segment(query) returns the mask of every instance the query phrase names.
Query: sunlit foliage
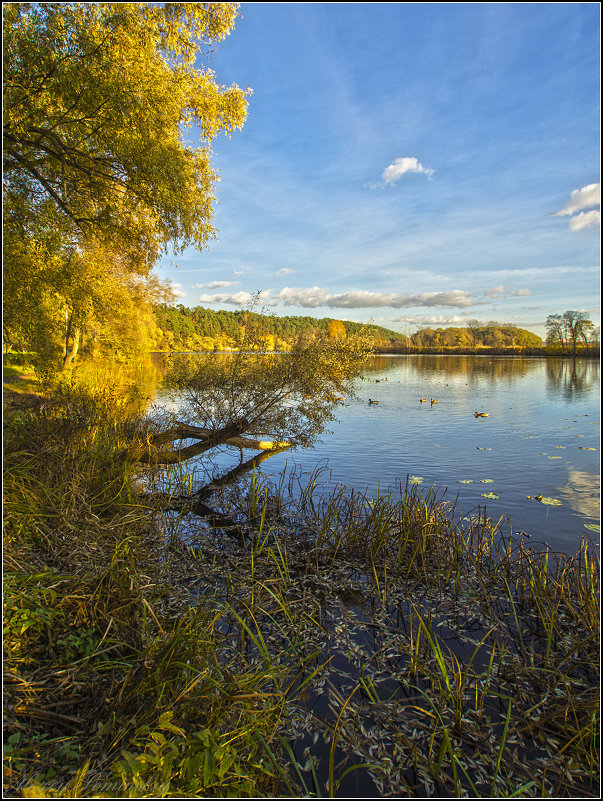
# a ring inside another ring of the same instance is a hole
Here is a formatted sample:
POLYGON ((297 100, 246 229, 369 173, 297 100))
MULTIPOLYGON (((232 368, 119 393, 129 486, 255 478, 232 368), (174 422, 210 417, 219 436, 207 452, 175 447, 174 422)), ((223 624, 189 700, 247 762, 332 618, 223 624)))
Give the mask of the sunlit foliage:
POLYGON ((15 3, 3 5, 4 39, 4 134, 5 337, 16 344, 31 340, 33 330, 58 347, 58 331, 68 339, 68 351, 77 351, 81 318, 89 319, 83 306, 99 308, 94 282, 105 277, 113 289, 122 280, 121 292, 132 299, 122 311, 141 300, 127 288, 132 275, 139 284, 147 279, 159 255, 169 247, 178 250, 190 245, 202 248, 216 234, 212 224, 213 188, 218 178, 210 163, 210 144, 218 133, 229 133, 244 124, 248 92, 218 84, 212 71, 195 66, 199 48, 209 48, 229 34, 237 12, 237 3, 15 3), (86 284, 86 272, 92 260, 92 285, 86 284))

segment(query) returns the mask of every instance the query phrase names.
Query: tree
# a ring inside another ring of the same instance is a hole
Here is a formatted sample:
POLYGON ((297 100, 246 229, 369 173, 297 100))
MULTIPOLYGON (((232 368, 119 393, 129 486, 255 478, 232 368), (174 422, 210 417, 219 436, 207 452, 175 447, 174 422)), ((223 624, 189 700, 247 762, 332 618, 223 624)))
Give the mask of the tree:
POLYGON ((561 314, 553 314, 548 316, 545 325, 547 329, 547 344, 552 346, 559 344, 564 351, 567 345, 572 350, 575 357, 578 345, 581 341, 585 347, 588 343, 588 334, 595 327, 587 313, 575 310, 569 310, 561 314))
POLYGON ((218 86, 211 71, 194 66, 200 46, 211 46, 228 35, 237 13, 236 3, 113 3, 13 3, 3 5, 4 37, 4 239, 11 242, 4 260, 7 328, 24 330, 36 327, 36 319, 18 319, 56 301, 57 313, 72 289, 68 265, 85 260, 89 249, 103 249, 107 265, 119 254, 121 273, 147 278, 159 255, 169 247, 177 251, 189 246, 202 247, 216 234, 212 225, 213 187, 218 178, 210 164, 210 144, 218 133, 230 133, 244 123, 248 93, 235 86, 218 86), (184 132, 194 126, 199 135, 197 148, 183 141, 184 132), (52 263, 63 264, 53 276, 39 266, 52 263), (20 292, 35 299, 24 308, 17 302, 20 292))
POLYGON ((351 392, 354 378, 358 375, 369 352, 369 342, 361 337, 334 339, 323 333, 301 335, 287 353, 257 353, 262 337, 249 332, 240 351, 235 354, 213 355, 198 355, 189 363, 180 360, 165 381, 186 401, 178 412, 180 422, 213 433, 224 432, 250 435, 257 441, 275 441, 304 446, 310 445, 334 416, 335 405, 342 394, 351 392))
POLYGON ((346 331, 344 323, 340 320, 333 319, 329 321, 328 332, 329 330, 329 336, 333 339, 340 339, 346 337, 346 331))

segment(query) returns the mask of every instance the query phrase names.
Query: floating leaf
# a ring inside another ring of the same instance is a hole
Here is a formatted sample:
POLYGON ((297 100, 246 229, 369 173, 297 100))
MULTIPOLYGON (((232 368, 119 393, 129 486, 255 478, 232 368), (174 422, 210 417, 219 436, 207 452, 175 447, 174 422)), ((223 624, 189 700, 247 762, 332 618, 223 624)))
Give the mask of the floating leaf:
POLYGON ((582 437, 586 436, 582 434, 578 434, 578 435, 575 436, 577 437, 582 437))
POLYGON ((585 524, 585 528, 592 531, 599 533, 600 533, 600 525, 598 524, 585 524))
POLYGON ((563 457, 557 456, 548 456, 548 458, 552 460, 553 459, 560 459, 563 457))
POLYGON ((539 455, 547 455, 547 453, 545 452, 540 452, 539 455))
POLYGON ((535 438, 531 435, 524 435, 523 439, 524 438, 535 438))
POLYGON ((482 494, 482 497, 492 499, 498 500, 500 496, 497 494, 493 492, 488 492, 490 493, 486 493, 482 494))
POLYGON ((480 483, 494 483, 494 480, 490 479, 484 479, 480 480, 480 483))
POLYGON ((473 481, 472 479, 469 479, 465 480, 459 480, 459 483, 464 483, 466 484, 473 483, 473 481))
POLYGON ((490 448, 484 448, 477 446, 477 450, 489 451, 493 450, 490 448))
POLYGON ((535 499, 546 505, 559 506, 563 504, 560 500, 550 497, 536 496, 535 499))
POLYGON ((577 449, 593 451, 597 450, 595 449, 597 448, 581 446, 577 446, 577 449))
POLYGON ((554 447, 560 449, 564 449, 567 447, 565 446, 561 446, 558 445, 554 447))
POLYGON ((408 482, 410 484, 420 484, 424 481, 423 477, 415 476, 410 476, 408 482))

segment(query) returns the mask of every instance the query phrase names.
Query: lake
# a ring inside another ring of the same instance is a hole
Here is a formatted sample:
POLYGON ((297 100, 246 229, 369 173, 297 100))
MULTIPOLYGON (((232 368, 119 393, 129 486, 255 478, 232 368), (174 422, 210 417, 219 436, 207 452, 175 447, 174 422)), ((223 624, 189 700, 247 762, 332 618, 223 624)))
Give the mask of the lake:
MULTIPOLYGON (((526 532, 536 542, 546 542, 555 550, 575 553, 584 534, 598 541, 600 474, 600 366, 598 360, 524 357, 425 355, 372 356, 358 386, 358 398, 347 398, 337 409, 338 418, 312 449, 276 454, 261 465, 262 473, 278 475, 284 468, 310 473, 319 462, 328 467, 328 483, 339 483, 375 494, 408 482, 441 489, 448 501, 457 498, 459 516, 471 516, 486 507, 488 516, 496 520, 504 516, 503 531, 526 532), (487 417, 475 417, 475 412, 487 413, 487 417), (555 499, 555 505, 547 505, 547 499, 555 499)), ((159 386, 154 403, 174 408, 165 391, 159 386)), ((161 354, 153 354, 156 366, 164 363, 161 354)))

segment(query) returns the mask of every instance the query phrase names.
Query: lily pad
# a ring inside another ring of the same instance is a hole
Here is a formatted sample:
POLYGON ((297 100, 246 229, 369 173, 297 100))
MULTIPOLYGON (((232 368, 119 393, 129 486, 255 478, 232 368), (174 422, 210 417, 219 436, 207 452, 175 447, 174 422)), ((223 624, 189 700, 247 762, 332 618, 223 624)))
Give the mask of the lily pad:
POLYGON ((422 478, 424 477, 414 476, 410 476, 408 480, 409 485, 410 484, 422 484, 424 479, 422 478))
POLYGON ((536 500, 546 505, 559 506, 563 505, 561 501, 557 499, 551 497, 547 497, 537 496, 536 500))
POLYGON ((480 483, 494 483, 494 480, 490 479, 484 479, 480 480, 480 483))
POLYGON ((600 533, 600 525, 598 524, 585 524, 584 527, 589 530, 595 532, 600 533))
POLYGON ((501 497, 499 495, 493 492, 488 492, 490 493, 486 493, 482 494, 482 497, 497 500, 501 497))
POLYGON ((459 483, 470 484, 468 483, 473 483, 473 480, 471 479, 468 479, 464 480, 459 480, 459 483))
POLYGON ((560 459, 563 457, 557 456, 548 456, 548 458, 552 460, 553 459, 560 459))
POLYGON ((565 446, 561 446, 557 445, 556 447, 555 445, 555 448, 560 449, 564 449, 567 447, 565 446))

